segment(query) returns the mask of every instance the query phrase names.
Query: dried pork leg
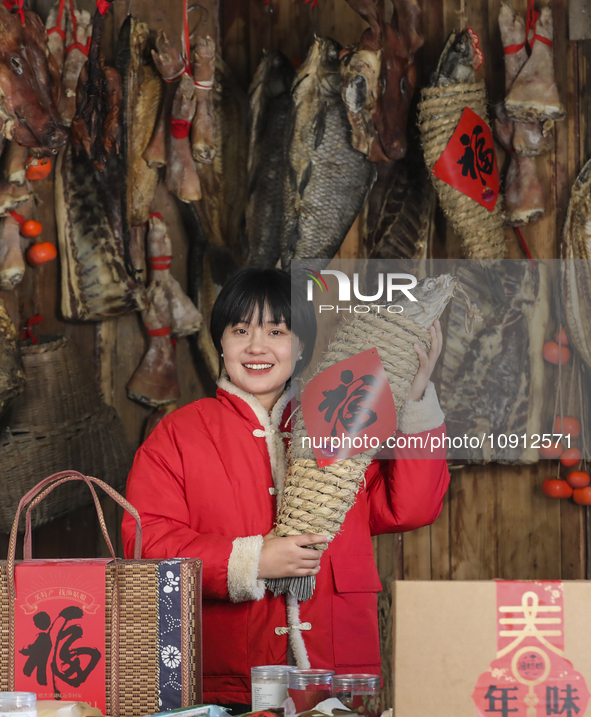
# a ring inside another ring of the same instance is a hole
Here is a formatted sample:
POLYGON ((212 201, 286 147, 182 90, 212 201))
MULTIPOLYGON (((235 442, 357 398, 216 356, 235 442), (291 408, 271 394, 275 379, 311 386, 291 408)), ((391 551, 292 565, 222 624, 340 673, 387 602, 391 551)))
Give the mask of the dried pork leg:
POLYGON ((157 50, 152 50, 152 57, 155 65, 162 78, 165 82, 165 86, 162 100, 160 104, 159 113, 150 141, 144 152, 143 157, 150 167, 160 167, 166 165, 166 140, 176 85, 186 68, 182 56, 175 46, 171 44, 165 33, 161 29, 157 34, 155 42, 157 50))
POLYGON ((21 282, 24 275, 25 267, 25 262, 23 252, 23 242, 20 232, 20 225, 12 216, 8 215, 2 221, 0 233, 0 290, 7 291, 11 291, 21 282))
POLYGON ((200 329, 202 324, 202 318, 200 313, 192 302, 182 289, 179 283, 170 272, 170 265, 172 258, 172 244, 167 232, 167 227, 161 216, 157 214, 152 214, 149 221, 150 227, 147 242, 148 260, 151 272, 149 280, 158 282, 164 287, 171 309, 171 332, 173 336, 179 337, 194 333, 200 329))
POLYGON ((4 303, 0 298, 0 417, 8 407, 13 398, 23 391, 26 383, 26 379, 18 344, 15 328, 7 313, 4 303))
POLYGON ((31 187, 29 182, 25 182, 22 186, 8 183, 4 181, 0 181, 0 216, 7 214, 10 210, 15 210, 27 201, 32 195, 31 187))
POLYGON ((143 435, 144 442, 154 429, 163 418, 178 408, 178 404, 174 402, 159 407, 150 415, 146 423, 143 435))
POLYGON ((525 156, 536 156, 548 152, 553 148, 555 143, 554 136, 554 121, 550 120, 543 122, 515 122, 515 130, 513 140, 513 147, 518 154, 525 156))
POLYGON ((168 138, 169 148, 166 172, 166 187, 183 202, 198 201, 201 197, 201 192, 199 180, 192 157, 189 135, 190 125, 194 117, 196 106, 195 86, 192 77, 184 73, 177 88, 173 102, 170 134, 168 138))
POLYGON ((126 174, 126 209, 129 225, 133 227, 143 225, 149 219, 149 208, 156 190, 158 179, 157 169, 148 165, 142 155, 146 149, 154 128, 162 91, 161 80, 152 62, 149 45, 150 33, 148 26, 129 15, 121 27, 117 48, 117 69, 121 75, 123 92, 123 100, 121 108, 121 119, 122 133, 120 159, 122 171, 126 174))
POLYGON ((19 145, 15 141, 10 141, 3 155, 3 175, 7 183, 21 186, 25 183, 26 177, 26 166, 28 153, 28 149, 19 145))
POLYGON ((552 10, 548 7, 543 7, 536 25, 534 42, 531 55, 521 70, 505 100, 506 113, 513 119, 527 121, 561 120, 565 115, 565 110, 560 101, 554 73, 552 40, 553 36, 553 29, 552 10))
POLYGON ((216 155, 216 138, 215 119, 212 94, 215 69, 215 44, 211 37, 198 37, 194 57, 194 66, 193 73, 195 85, 195 95, 197 104, 195 114, 191 128, 191 136, 192 156, 196 162, 211 163, 216 155))
POLYGON ((545 212, 543 190, 537 173, 535 157, 520 156, 514 152, 511 156, 510 163, 505 180, 505 211, 507 223, 513 226, 520 226, 539 219, 545 212))
POLYGON ((591 370, 591 194, 591 159, 582 169, 573 186, 563 230, 563 260, 561 264, 562 303, 564 312, 567 333, 570 341, 585 364, 591 370))
POLYGON ((76 320, 100 320, 144 308, 145 304, 144 289, 131 278, 126 270, 125 251, 122 229, 120 189, 117 185, 117 167, 110 171, 110 165, 100 173, 82 152, 76 153, 70 144, 65 151, 60 153, 56 169, 56 214, 60 254, 62 291, 61 308, 64 318, 76 320))
POLYGON ((54 58, 61 74, 64 62, 64 39, 66 36, 67 10, 67 0, 56 0, 50 10, 45 25, 48 36, 48 41, 47 43, 49 51, 54 58))
MULTIPOLYGON (((512 51, 504 53, 505 63, 505 79, 506 93, 509 93, 515 80, 528 58, 526 48, 526 30, 525 23, 522 17, 515 13, 510 3, 502 1, 498 19, 503 47, 512 51)), ((534 122, 521 122, 516 124, 513 142, 513 147, 517 153, 529 156, 537 155, 550 150, 553 145, 553 135, 551 129, 552 121, 546 121, 546 123, 534 122)))
POLYGON ((171 309, 164 288, 160 282, 152 281, 147 291, 148 308, 142 312, 142 318, 149 337, 149 345, 148 350, 127 385, 127 394, 130 399, 152 406, 159 406, 177 401, 180 397, 175 353, 172 344, 170 335, 171 317, 171 309))
MULTIPOLYGON (((66 55, 62 73, 62 90, 59 107, 60 115, 64 124, 70 126, 76 112, 76 91, 81 71, 87 59, 86 54, 77 46, 73 46, 66 55)), ((87 43, 92 34, 93 28, 90 13, 84 10, 73 10, 76 23, 76 36, 74 40, 72 23, 68 23, 67 46, 71 45, 75 42, 82 47, 87 47, 87 43)))

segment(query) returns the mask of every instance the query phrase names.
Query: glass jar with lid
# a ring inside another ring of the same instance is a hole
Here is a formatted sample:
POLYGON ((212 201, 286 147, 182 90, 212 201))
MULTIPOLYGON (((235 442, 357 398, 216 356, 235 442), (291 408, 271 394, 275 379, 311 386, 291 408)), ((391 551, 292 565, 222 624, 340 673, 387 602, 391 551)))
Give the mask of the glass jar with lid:
POLYGON ((295 669, 289 673, 288 682, 288 693, 294 702, 296 711, 298 713, 312 709, 318 704, 326 699, 330 698, 332 693, 332 679, 335 673, 333 670, 315 669, 295 669))
POLYGON ((0 692, 0 717, 37 717, 37 697, 36 693, 28 692, 0 692))
MULTIPOLYGON (((379 675, 367 674, 344 674, 333 677, 333 696, 340 700, 345 706, 352 710, 358 710, 363 707, 363 715, 380 715, 379 704, 374 705, 370 703, 371 697, 380 693, 381 679, 379 675)), ((377 699, 372 701, 378 703, 377 699)))
POLYGON ((254 711, 280 707, 287 697, 288 679, 288 673, 296 668, 291 666, 279 665, 268 665, 266 666, 256 666, 251 668, 251 677, 252 709, 254 711))

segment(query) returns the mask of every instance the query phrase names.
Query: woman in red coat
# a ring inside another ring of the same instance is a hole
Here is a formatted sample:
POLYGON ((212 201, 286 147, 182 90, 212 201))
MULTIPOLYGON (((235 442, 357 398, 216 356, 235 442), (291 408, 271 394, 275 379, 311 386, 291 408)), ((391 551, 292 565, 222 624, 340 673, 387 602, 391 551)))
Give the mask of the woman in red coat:
MULTIPOLYGON (((430 523, 439 515, 449 478, 443 449, 425 461, 425 452, 415 447, 396 448, 395 460, 374 461, 366 471, 365 482, 340 531, 324 552, 304 548, 329 541, 325 536, 305 535, 278 538, 272 531, 286 473, 285 451, 290 431, 291 400, 295 393, 289 378, 305 369, 311 359, 316 328, 312 305, 296 290, 292 293, 289 276, 277 270, 244 269, 228 282, 218 297, 212 313, 211 334, 226 373, 219 379, 216 397, 195 401, 164 418, 138 450, 128 481, 127 498, 140 512, 143 529, 143 558, 200 557, 203 562, 204 701, 225 704, 250 702, 250 668, 257 665, 288 664, 347 672, 381 673, 376 593, 382 589, 373 557, 371 535, 411 530, 430 523), (275 597, 265 586, 265 579, 316 574, 316 587, 312 599, 299 604, 295 598, 275 597)), ((442 344, 438 321, 431 329, 432 346, 429 355, 417 347, 421 363, 402 413, 398 417, 398 429, 401 433, 444 435, 444 420, 430 376, 442 344)), ((134 527, 127 516, 122 527, 126 557, 133 555, 134 527)))

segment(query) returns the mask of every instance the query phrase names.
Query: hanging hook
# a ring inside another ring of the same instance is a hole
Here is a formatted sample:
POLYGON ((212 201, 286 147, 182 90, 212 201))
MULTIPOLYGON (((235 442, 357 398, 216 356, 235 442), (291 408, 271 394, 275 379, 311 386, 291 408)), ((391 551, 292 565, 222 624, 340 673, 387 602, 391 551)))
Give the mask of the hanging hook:
POLYGON ((190 37, 191 39, 199 27, 207 22, 209 17, 209 12, 207 8, 198 4, 194 4, 188 8, 187 12, 198 9, 203 11, 202 15, 199 20, 197 24, 190 33, 190 37))
POLYGON ((131 15, 132 4, 133 0, 129 0, 128 8, 127 12, 127 16, 131 15))

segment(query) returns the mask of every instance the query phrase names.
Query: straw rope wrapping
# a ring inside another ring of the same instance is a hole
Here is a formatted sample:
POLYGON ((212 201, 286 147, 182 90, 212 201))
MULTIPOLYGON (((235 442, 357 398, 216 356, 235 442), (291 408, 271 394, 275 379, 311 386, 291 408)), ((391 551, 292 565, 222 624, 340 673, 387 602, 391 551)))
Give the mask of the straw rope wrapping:
MULTIPOLYGON (((302 439, 307 435, 302 414, 298 411, 294 427, 284 494, 277 520, 276 535, 283 536, 304 534, 336 535, 355 499, 367 468, 378 449, 370 449, 357 456, 320 468, 313 456, 311 449, 304 449, 302 439)), ((428 354, 431 343, 429 331, 412 321, 397 314, 395 321, 374 310, 344 324, 329 347, 315 373, 318 374, 335 364, 376 346, 385 369, 398 414, 402 410, 412 381, 418 369, 419 360, 413 344, 419 342, 428 354)), ((291 591, 299 600, 310 599, 315 585, 315 576, 301 578, 285 578, 266 581, 267 585, 276 595, 291 591)), ((323 550, 323 546, 314 547, 323 550)))
MULTIPOLYGON (((422 100, 419 104, 419 125, 421 133, 421 141, 427 166, 431 170, 444 151, 456 128, 465 108, 469 107, 481 118, 488 123, 487 112, 487 102, 484 81, 472 83, 459 83, 440 87, 422 88, 422 100)), ((466 258, 495 259, 503 258, 506 253, 503 225, 504 218, 501 209, 501 202, 497 201, 493 213, 431 173, 431 178, 444 212, 449 218, 454 229, 461 238, 466 258)))

